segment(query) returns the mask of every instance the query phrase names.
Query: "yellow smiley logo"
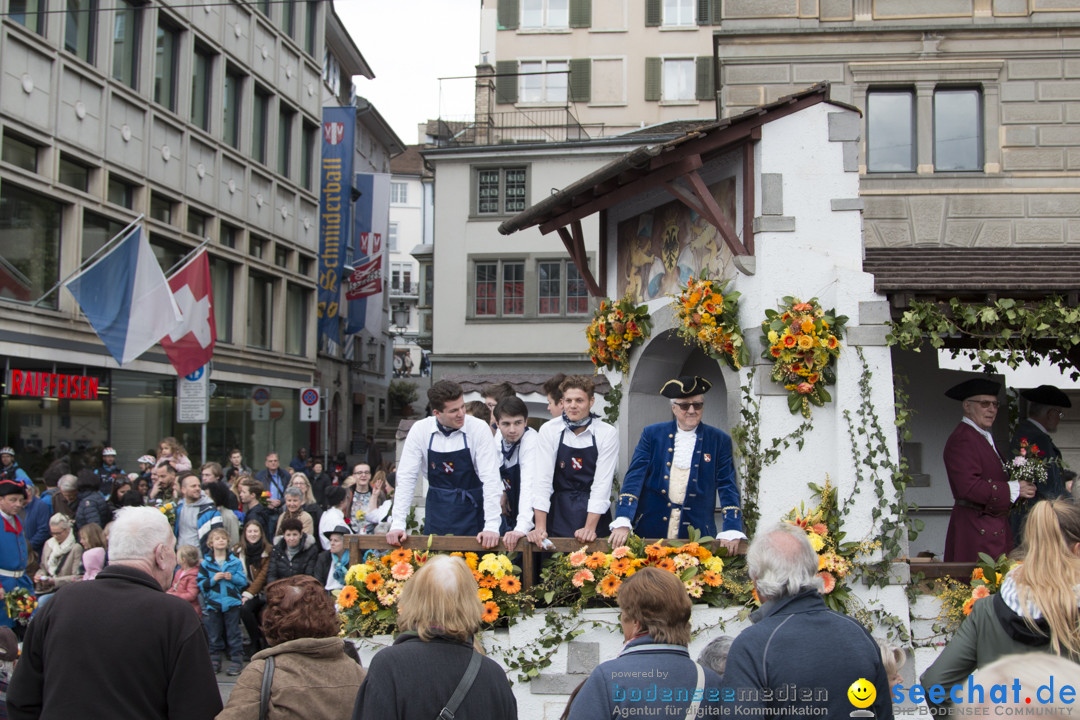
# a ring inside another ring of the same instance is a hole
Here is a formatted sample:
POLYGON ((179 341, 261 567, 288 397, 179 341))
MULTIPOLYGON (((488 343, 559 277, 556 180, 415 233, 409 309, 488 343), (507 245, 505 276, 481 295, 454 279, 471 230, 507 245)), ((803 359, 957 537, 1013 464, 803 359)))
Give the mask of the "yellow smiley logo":
POLYGON ((854 707, 864 709, 873 704, 876 698, 876 689, 874 685, 864 678, 860 678, 850 686, 847 693, 849 700, 854 707))

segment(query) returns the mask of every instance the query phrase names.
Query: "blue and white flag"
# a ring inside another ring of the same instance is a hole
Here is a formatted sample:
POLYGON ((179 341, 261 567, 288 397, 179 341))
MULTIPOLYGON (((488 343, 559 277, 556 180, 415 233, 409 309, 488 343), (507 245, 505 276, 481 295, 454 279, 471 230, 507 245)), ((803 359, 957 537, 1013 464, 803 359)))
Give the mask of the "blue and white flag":
POLYGON ((182 317, 166 278, 157 261, 141 226, 136 226, 107 253, 65 283, 65 287, 72 293, 86 317, 111 354, 120 365, 130 362, 150 348, 171 331, 182 317))

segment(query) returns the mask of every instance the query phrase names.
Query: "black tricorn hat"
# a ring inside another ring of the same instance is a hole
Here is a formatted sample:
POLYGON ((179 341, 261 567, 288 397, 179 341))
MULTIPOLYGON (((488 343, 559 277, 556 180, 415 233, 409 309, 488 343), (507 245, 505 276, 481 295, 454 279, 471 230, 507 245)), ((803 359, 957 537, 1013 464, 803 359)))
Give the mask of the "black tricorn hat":
POLYGON ((971 378, 952 387, 945 392, 946 397, 957 400, 966 400, 971 397, 978 395, 988 395, 997 396, 1001 388, 1000 384, 991 380, 976 378, 971 378))
POLYGON ((1026 399, 1031 402, 1049 406, 1064 408, 1071 408, 1071 401, 1065 393, 1056 387, 1051 385, 1041 385, 1035 388, 1023 390, 1020 394, 1026 399))
POLYGON ((23 484, 15 480, 8 479, 0 480, 0 496, 5 496, 15 494, 25 495, 26 489, 23 484))
POLYGON ((672 399, 681 399, 707 393, 711 387, 711 383, 705 379, 699 376, 681 376, 665 383, 661 389, 660 394, 665 397, 672 399))
POLYGON ((352 534, 352 530, 342 525, 338 525, 333 528, 322 533, 328 540, 332 534, 339 534, 343 536, 352 534))

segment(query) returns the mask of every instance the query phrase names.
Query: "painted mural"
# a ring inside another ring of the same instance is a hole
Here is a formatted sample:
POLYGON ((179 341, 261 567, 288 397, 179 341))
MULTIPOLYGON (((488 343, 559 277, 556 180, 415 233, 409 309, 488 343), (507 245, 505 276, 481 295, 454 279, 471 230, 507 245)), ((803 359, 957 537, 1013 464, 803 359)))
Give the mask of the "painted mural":
MULTIPOLYGON (((618 298, 629 292, 642 302, 672 294, 692 276, 707 267, 713 277, 727 277, 731 256, 717 229, 705 219, 677 199, 619 223, 617 230, 618 298)), ((736 183, 734 177, 727 177, 707 187, 732 227, 736 227, 736 183)))

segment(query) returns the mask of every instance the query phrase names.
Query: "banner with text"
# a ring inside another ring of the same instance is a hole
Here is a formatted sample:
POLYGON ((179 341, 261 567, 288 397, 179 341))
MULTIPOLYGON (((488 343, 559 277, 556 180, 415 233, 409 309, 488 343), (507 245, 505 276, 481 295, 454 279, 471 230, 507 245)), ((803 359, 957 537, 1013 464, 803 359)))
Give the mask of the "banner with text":
MULTIPOLYGON (((359 269, 377 261, 380 278, 389 264, 386 258, 388 249, 384 240, 388 238, 390 195, 390 175, 381 173, 357 173, 353 182, 360 194, 353 211, 353 266, 359 269)), ((349 300, 347 334, 355 334, 366 328, 375 335, 380 335, 384 326, 383 320, 386 316, 384 288, 386 283, 380 283, 380 288, 373 293, 349 300)))
POLYGON ((320 244, 318 290, 318 334, 331 343, 340 344, 340 280, 345 262, 351 224, 352 172, 356 118, 355 107, 323 107, 322 153, 320 164, 320 244))

